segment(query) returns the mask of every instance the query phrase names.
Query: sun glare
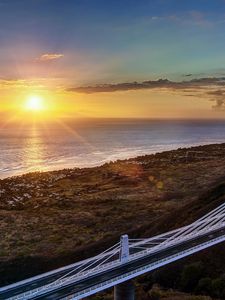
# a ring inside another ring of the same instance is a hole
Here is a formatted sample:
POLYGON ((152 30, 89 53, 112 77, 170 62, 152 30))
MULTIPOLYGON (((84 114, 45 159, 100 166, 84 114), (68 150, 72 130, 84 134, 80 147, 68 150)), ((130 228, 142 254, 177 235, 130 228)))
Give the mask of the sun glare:
POLYGON ((43 99, 39 96, 29 96, 25 104, 25 109, 31 111, 40 111, 44 109, 43 99))

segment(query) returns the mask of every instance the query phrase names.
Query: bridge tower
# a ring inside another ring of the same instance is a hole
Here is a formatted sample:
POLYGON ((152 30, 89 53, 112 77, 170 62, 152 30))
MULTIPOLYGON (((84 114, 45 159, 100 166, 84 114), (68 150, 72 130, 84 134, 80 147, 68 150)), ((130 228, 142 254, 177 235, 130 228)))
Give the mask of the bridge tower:
POLYGON ((125 263, 128 262, 129 258, 129 238, 127 234, 126 235, 122 235, 120 239, 120 259, 121 263, 125 263))
MULTIPOLYGON (((115 286, 114 289, 114 300, 134 300, 135 298, 134 284, 133 284, 132 280, 129 280, 127 281, 115 286)), ((129 239, 128 235, 122 235, 120 239, 120 259, 121 263, 125 263, 129 261, 129 239)))

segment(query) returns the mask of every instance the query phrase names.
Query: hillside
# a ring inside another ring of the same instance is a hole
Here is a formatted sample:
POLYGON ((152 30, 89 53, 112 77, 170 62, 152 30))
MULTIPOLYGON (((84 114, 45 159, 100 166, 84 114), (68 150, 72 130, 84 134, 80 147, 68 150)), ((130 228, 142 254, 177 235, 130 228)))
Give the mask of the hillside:
MULTIPOLYGON (((10 283, 92 255, 99 252, 119 239, 120 235, 125 232, 134 237, 147 237, 189 223, 221 203, 225 200, 225 144, 215 144, 148 155, 127 160, 109 163, 99 167, 82 169, 71 169, 42 173, 33 173, 6 179, 0 181, 0 285, 10 283)), ((221 273, 225 265, 225 261, 221 255, 225 248, 217 245, 218 257, 210 262, 210 267, 216 276, 221 273)), ((208 250, 194 257, 212 257, 212 250, 208 250)))

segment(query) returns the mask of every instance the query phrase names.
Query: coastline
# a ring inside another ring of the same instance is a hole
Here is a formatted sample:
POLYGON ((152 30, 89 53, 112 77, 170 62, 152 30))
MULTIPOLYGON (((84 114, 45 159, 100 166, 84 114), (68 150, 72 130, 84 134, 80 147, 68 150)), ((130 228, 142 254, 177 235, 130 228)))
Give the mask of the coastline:
POLYGON ((148 155, 154 155, 160 153, 171 151, 175 151, 181 149, 190 149, 194 147, 199 147, 213 145, 219 145, 223 142, 211 143, 211 141, 206 143, 180 144, 176 144, 169 146, 165 147, 162 146, 161 150, 157 149, 153 150, 154 149, 136 150, 130 151, 126 151, 120 154, 111 154, 108 158, 98 161, 91 162, 87 163, 75 164, 74 167, 72 162, 64 163, 58 163, 57 166, 52 166, 53 162, 52 164, 47 166, 33 169, 31 168, 24 172, 25 171, 12 170, 0 171, 0 180, 8 179, 22 176, 34 173, 60 172, 60 173, 64 170, 82 169, 100 167, 105 164, 112 163, 116 163, 117 161, 134 159, 148 155))

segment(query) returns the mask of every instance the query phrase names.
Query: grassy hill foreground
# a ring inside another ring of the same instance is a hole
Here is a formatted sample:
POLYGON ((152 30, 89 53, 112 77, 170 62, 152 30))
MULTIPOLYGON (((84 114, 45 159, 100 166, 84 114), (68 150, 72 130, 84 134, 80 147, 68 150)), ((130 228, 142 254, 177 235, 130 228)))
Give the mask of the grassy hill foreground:
MULTIPOLYGON (((43 173, 32 173, 21 176, 0 180, 0 286, 4 285, 96 254, 118 241, 121 234, 126 233, 133 237, 148 237, 189 223, 201 216, 225 201, 225 144, 215 144, 171 151, 108 163, 100 167, 80 169, 75 168, 43 173)), ((199 300, 212 298, 225 299, 225 255, 225 245, 219 245, 210 249, 143 277, 138 278, 136 282, 139 299, 193 299, 199 300), (180 292, 171 291, 154 293, 156 283, 161 286, 162 290, 171 288, 180 292), (186 293, 209 295, 207 296, 191 296, 186 293)), ((98 299, 106 299, 111 295, 103 294, 94 297, 98 299)))

